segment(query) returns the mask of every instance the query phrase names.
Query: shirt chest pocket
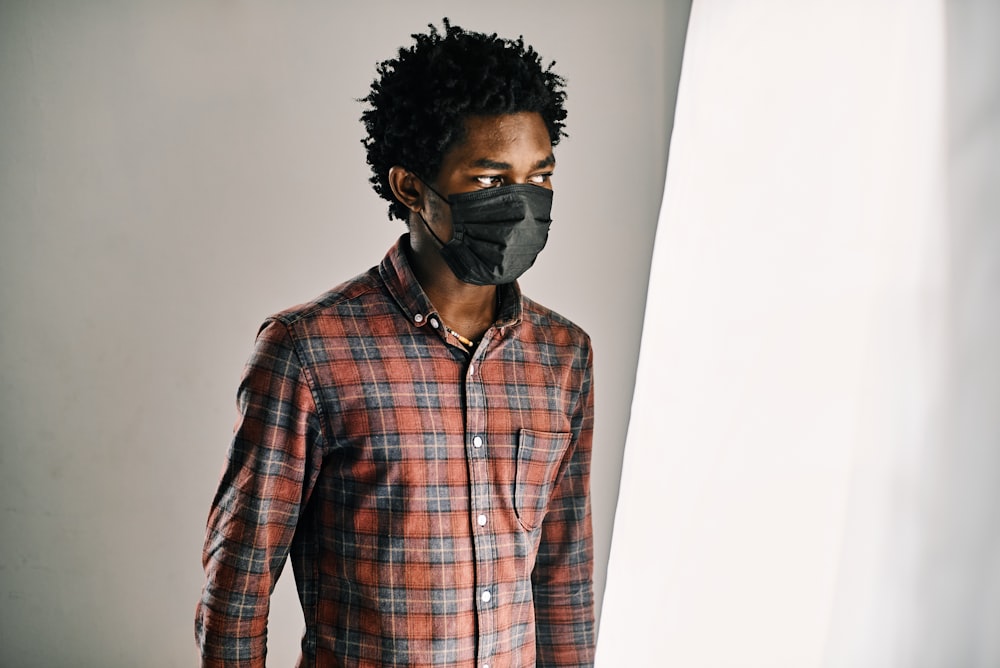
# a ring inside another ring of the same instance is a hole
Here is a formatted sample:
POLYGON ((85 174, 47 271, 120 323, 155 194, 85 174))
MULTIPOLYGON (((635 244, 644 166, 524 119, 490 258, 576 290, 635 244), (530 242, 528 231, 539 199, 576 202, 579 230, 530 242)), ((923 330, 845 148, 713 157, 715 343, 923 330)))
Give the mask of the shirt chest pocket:
POLYGON ((514 498, 516 514, 523 527, 529 530, 537 528, 543 520, 565 455, 571 440, 571 434, 540 432, 521 429, 519 433, 516 463, 514 498))

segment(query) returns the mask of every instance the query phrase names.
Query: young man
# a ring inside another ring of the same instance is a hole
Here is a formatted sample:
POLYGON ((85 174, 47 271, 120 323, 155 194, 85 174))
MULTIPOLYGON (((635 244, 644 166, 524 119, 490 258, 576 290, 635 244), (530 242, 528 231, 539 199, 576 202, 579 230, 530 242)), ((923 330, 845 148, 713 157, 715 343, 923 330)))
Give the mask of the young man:
POLYGON ((409 228, 378 266, 309 303, 278 314, 264 323, 238 393, 241 417, 209 519, 203 560, 208 580, 196 615, 196 632, 205 665, 263 666, 269 596, 289 553, 306 622, 299 666, 457 666, 468 667, 592 666, 594 638, 589 472, 593 418, 591 347, 588 336, 568 320, 522 296, 515 279, 532 264, 548 237, 554 157, 565 119, 563 81, 524 43, 466 31, 445 22, 445 29, 414 36, 415 44, 379 66, 363 116, 373 186, 409 228))

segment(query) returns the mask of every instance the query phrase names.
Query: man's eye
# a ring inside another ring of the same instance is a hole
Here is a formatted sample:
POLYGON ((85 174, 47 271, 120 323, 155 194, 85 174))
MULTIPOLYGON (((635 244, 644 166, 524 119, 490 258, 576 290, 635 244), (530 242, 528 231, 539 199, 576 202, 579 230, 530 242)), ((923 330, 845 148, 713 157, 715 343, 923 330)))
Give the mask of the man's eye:
POLYGON ((529 182, 536 184, 543 184, 547 183, 552 175, 551 171, 546 173, 536 174, 529 177, 529 182))
POLYGON ((476 181, 481 185, 487 187, 494 187, 502 184, 502 179, 500 176, 491 175, 487 176, 480 176, 476 177, 476 181))

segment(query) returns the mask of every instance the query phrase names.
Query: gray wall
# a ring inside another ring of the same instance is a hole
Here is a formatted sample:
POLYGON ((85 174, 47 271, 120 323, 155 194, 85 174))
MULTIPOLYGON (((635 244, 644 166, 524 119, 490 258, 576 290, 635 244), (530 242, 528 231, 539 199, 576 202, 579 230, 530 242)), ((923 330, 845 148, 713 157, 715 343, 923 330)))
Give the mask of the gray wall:
MULTIPOLYGON (((305 2, 294 6, 257 2, 0 2, 0 546, 0 664, 23 666, 177 666, 193 664, 192 618, 202 579, 200 557, 204 523, 232 430, 235 386, 261 319, 279 309, 305 300, 376 263, 404 228, 386 219, 384 204, 369 190, 357 116, 375 65, 427 24, 447 15, 464 27, 526 38, 569 79, 569 138, 557 150, 555 221, 549 247, 522 283, 526 293, 579 322, 595 339, 598 406, 593 488, 599 592, 603 585, 635 369, 653 235, 659 206, 689 2, 649 0, 471 3, 305 2)), ((271 623, 271 665, 290 665, 301 624, 288 575, 280 582, 271 623)))

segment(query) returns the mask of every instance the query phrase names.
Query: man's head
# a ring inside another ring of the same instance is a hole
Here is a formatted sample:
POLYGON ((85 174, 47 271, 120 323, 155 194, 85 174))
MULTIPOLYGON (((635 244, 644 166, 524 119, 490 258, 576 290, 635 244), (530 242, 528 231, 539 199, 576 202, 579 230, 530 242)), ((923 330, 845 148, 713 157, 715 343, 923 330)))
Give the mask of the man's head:
POLYGON ((430 182, 437 178, 446 154, 465 139, 467 120, 474 117, 495 116, 533 112, 542 118, 552 147, 562 138, 565 117, 563 79, 552 71, 552 64, 543 68, 540 56, 521 39, 509 40, 481 33, 467 32, 445 20, 443 34, 431 25, 429 33, 413 35, 415 45, 400 50, 397 58, 379 63, 378 76, 364 100, 369 106, 362 116, 368 135, 363 141, 372 173, 370 180, 376 192, 389 202, 389 216, 408 221, 410 209, 394 197, 389 181, 389 170, 396 165, 430 182))

